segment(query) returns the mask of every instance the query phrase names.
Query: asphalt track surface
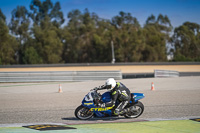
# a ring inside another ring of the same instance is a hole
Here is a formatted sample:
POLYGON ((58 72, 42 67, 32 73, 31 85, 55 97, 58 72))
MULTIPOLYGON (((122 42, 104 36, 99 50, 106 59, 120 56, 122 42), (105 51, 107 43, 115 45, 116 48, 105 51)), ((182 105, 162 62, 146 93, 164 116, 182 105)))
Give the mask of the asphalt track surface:
MULTIPOLYGON (((145 110, 141 117, 134 119, 124 119, 123 117, 117 118, 106 118, 102 120, 100 119, 93 118, 87 121, 81 121, 75 118, 74 113, 75 108, 80 105, 83 98, 93 87, 98 86, 104 84, 104 81, 78 82, 67 82, 39 83, 6 83, 0 84, 0 124, 2 127, 8 124, 25 123, 25 124, 32 123, 61 123, 69 125, 74 125, 78 128, 78 124, 106 123, 110 123, 127 122, 139 121, 152 120, 179 120, 183 119, 184 120, 179 122, 188 122, 186 119, 195 118, 200 118, 200 77, 181 77, 177 78, 156 78, 138 79, 134 79, 118 80, 123 83, 133 92, 144 93, 146 97, 141 100, 145 106, 145 110), (63 93, 58 93, 59 83, 62 87, 63 93), (155 90, 151 92, 151 83, 154 82, 155 90)), ((197 122, 199 126, 194 126, 197 123, 192 123, 189 121, 191 125, 197 128, 197 131, 200 131, 199 122, 197 122)), ((80 129, 84 127, 79 126, 80 129)))

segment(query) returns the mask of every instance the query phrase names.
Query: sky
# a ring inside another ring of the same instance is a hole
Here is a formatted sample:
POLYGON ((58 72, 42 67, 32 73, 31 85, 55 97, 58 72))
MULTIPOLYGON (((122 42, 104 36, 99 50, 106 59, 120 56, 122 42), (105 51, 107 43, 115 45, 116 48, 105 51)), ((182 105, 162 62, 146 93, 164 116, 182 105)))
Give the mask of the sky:
MULTIPOLYGON (((132 16, 137 18, 137 19, 142 27, 143 26, 148 17, 152 14, 157 17, 159 14, 166 15, 167 15, 170 20, 173 27, 177 27, 181 25, 185 22, 187 21, 192 22, 199 24, 200 24, 200 0, 50 0, 54 3, 58 1, 59 1, 61 6, 61 9, 63 12, 67 23, 67 14, 71 11, 75 9, 79 9, 82 12, 87 8, 91 14, 92 12, 96 13, 100 18, 108 19, 112 19, 113 17, 118 15, 120 11, 126 12, 127 13, 131 13, 132 16)), ((29 6, 32 0, 0 0, 0 8, 6 17, 7 19, 7 23, 9 23, 11 18, 11 14, 12 10, 16 8, 18 6, 24 6, 29 10, 29 6)))

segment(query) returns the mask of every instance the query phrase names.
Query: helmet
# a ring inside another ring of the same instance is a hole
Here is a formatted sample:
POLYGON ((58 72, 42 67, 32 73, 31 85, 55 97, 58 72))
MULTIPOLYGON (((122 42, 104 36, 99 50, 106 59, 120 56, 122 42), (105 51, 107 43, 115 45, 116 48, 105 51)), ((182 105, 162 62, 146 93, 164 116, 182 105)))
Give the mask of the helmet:
POLYGON ((115 82, 114 78, 110 78, 108 79, 107 79, 105 83, 106 89, 111 90, 116 86, 116 80, 115 82))

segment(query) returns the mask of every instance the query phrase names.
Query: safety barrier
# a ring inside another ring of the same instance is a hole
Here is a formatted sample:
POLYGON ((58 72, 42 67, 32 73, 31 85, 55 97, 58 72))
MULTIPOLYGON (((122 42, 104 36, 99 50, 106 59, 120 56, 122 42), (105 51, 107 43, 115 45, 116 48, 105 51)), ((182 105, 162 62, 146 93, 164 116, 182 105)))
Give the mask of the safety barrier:
POLYGON ((178 71, 164 70, 154 70, 154 76, 155 78, 162 77, 179 77, 179 72, 178 71))
POLYGON ((35 71, 33 72, 0 72, 0 82, 42 82, 61 81, 79 81, 98 80, 105 80, 108 78, 122 79, 122 75, 121 71, 38 71, 40 72, 35 71))

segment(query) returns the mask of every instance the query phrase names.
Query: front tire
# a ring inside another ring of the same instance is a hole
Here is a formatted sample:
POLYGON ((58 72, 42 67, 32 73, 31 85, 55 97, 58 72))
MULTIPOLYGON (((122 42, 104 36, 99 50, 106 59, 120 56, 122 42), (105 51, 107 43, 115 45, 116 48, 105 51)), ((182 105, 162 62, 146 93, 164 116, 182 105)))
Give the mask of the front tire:
POLYGON ((77 118, 81 120, 86 120, 91 118, 92 117, 94 113, 91 111, 90 110, 90 109, 81 105, 77 107, 75 111, 75 115, 76 117, 77 118))
MULTIPOLYGON (((138 117, 143 113, 144 109, 144 104, 143 106, 142 102, 138 101, 136 104, 132 105, 133 106, 136 108, 136 111, 132 112, 129 112, 124 115, 125 118, 137 118, 138 117)), ((130 106, 130 107, 131 107, 131 106, 130 106)))

